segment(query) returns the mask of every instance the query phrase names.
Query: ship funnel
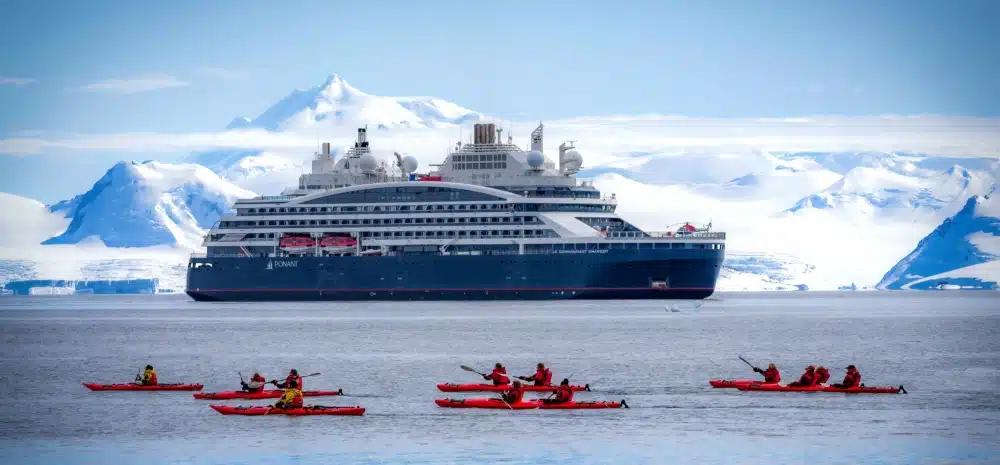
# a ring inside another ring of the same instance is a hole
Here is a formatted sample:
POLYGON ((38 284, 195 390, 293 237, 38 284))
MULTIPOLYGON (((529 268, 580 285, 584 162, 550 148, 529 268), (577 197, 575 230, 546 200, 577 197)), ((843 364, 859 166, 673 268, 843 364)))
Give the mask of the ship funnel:
POLYGON ((474 125, 474 135, 473 144, 495 144, 497 135, 495 123, 478 123, 474 125))

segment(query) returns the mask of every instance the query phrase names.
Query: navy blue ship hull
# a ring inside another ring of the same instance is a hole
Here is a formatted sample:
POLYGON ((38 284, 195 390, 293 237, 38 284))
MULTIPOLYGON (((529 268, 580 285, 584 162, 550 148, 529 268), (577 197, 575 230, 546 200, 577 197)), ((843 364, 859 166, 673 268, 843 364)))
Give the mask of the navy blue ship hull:
POLYGON ((580 253, 505 255, 406 255, 399 256, 242 258, 228 257, 192 258, 188 269, 186 294, 199 301, 260 301, 403 300, 548 300, 571 299, 703 299, 713 294, 724 255, 723 249, 616 249, 580 253))

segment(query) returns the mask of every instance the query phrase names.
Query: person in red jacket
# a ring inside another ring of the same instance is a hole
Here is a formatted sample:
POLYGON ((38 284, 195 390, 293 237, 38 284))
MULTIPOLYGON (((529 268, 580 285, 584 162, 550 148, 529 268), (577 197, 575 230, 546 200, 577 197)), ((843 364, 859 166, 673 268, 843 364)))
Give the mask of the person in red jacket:
POLYGON ((258 372, 254 372, 254 373, 249 382, 241 382, 242 388, 243 391, 253 393, 262 392, 266 384, 266 378, 258 372))
POLYGON ((555 399, 543 399, 542 402, 546 404, 558 404, 570 402, 573 400, 573 392, 568 379, 564 379, 555 390, 555 399))
POLYGON ((501 398, 505 403, 512 404, 519 403, 523 399, 524 391, 522 385, 520 381, 514 381, 513 385, 509 389, 502 393, 501 398))
POLYGON ((846 368, 847 372, 844 379, 842 383, 838 384, 834 384, 833 387, 840 388, 846 388, 859 387, 861 384, 861 375, 854 365, 850 365, 846 368))
POLYGON ((291 369, 285 381, 279 384, 277 381, 272 381, 270 382, 279 388, 289 388, 291 381, 295 381, 297 386, 299 390, 303 390, 303 382, 302 378, 298 373, 296 369, 291 369))
POLYGON ((826 367, 821 366, 816 369, 816 379, 815 384, 818 385, 824 384, 828 382, 830 378, 830 374, 826 367))
POLYGON ((550 370, 546 368, 543 363, 538 363, 536 373, 529 377, 518 377, 525 381, 533 381, 535 386, 547 386, 551 385, 552 374, 550 370))
POLYGON ((484 379, 488 380, 492 380, 494 385, 505 385, 510 384, 509 376, 507 376, 505 367, 500 363, 496 363, 495 367, 490 375, 483 375, 484 379))
POLYGON ((781 380, 780 374, 775 364, 771 363, 766 370, 762 370, 754 366, 754 371, 763 375, 764 377, 764 383, 779 383, 781 380))
POLYGON ((806 368, 806 370, 799 380, 795 382, 789 383, 788 386, 793 387, 803 387, 814 386, 816 383, 816 375, 814 366, 811 365, 806 368))

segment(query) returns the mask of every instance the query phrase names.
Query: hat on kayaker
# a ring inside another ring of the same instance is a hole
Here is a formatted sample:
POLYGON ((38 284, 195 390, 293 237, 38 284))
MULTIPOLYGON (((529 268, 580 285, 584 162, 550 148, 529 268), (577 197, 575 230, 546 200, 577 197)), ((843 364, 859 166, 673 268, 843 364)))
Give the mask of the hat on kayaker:
POLYGON ((807 367, 806 370, 815 370, 815 367, 812 365, 811 365, 807 367))
POLYGON ((560 384, 564 386, 565 386, 569 385, 569 381, 567 377, 565 380, 564 378, 560 384))
POLYGON ((771 363, 768 365, 768 369, 776 369, 776 365, 773 363, 771 363))
POLYGON ((148 365, 144 368, 147 369, 152 369, 154 368, 150 365, 148 365))
POLYGON ((500 363, 498 361, 495 365, 495 368, 498 369, 503 369, 503 365, 500 363))
POLYGON ((290 370, 290 374, 294 375, 298 375, 298 374, 297 370, 293 368, 293 369, 290 370))
POLYGON ((852 364, 845 368, 849 370, 853 369, 857 370, 856 369, 855 365, 852 364))

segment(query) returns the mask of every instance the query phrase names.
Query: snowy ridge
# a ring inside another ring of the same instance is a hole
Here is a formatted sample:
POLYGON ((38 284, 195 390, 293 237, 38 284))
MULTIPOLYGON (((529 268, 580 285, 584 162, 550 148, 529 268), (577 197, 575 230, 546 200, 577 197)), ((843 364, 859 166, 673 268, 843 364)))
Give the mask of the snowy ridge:
POLYGON ((958 213, 947 219, 917 244, 916 248, 886 273, 877 287, 885 289, 925 289, 952 286, 983 288, 996 288, 1000 279, 1000 207, 994 187, 989 194, 982 196, 972 196, 958 213))
POLYGON ((236 118, 229 125, 229 129, 248 128, 261 128, 273 131, 304 129, 324 122, 336 125, 348 122, 355 124, 369 124, 378 128, 407 127, 443 127, 481 119, 482 115, 447 101, 428 97, 384 97, 367 94, 355 88, 337 74, 332 74, 321 84, 309 89, 297 89, 254 119, 236 118))
POLYGON ((110 247, 145 247, 157 245, 169 245, 192 249, 198 247, 206 230, 222 215, 230 211, 230 206, 236 199, 254 197, 254 193, 228 183, 206 168, 198 165, 172 165, 153 162, 137 163, 120 162, 111 168, 88 192, 53 206, 50 210, 72 220, 66 230, 60 234, 47 240, 43 244, 75 244, 95 239, 110 247))

